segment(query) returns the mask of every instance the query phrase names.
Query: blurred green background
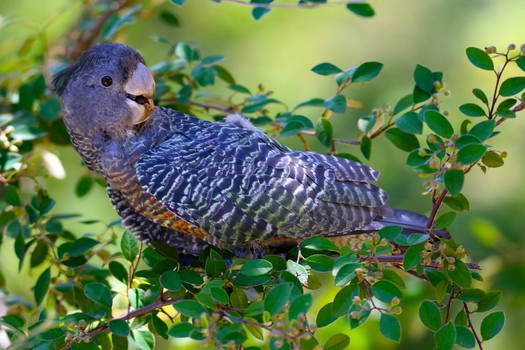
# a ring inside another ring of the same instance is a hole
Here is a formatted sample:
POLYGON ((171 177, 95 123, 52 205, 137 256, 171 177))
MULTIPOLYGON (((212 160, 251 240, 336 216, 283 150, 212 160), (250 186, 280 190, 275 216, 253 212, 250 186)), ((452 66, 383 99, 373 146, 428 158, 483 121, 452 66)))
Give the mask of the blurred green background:
MULTIPOLYGON (((219 4, 206 0, 191 0, 181 7, 172 6, 168 1, 162 6, 176 14, 182 25, 177 29, 159 21, 157 8, 154 13, 142 13, 137 22, 127 25, 117 38, 141 51, 150 66, 165 58, 168 47, 151 39, 151 35, 158 34, 172 41, 197 42, 203 55, 226 55, 225 66, 241 84, 253 89, 260 83, 275 91, 275 96, 290 105, 315 97, 329 97, 336 91, 333 78, 317 76, 309 70, 319 62, 331 62, 345 69, 367 61, 379 61, 385 65, 378 78, 364 86, 352 86, 345 95, 363 103, 363 109, 348 109, 345 114, 333 116, 336 137, 354 139, 358 134, 356 120, 375 107, 394 104, 411 89, 413 68, 418 63, 444 73, 445 86, 453 92, 444 105, 455 123, 462 119, 457 108, 460 103, 473 101, 472 88, 477 87, 490 91, 493 87, 493 74, 470 66, 465 54, 465 47, 494 45, 500 49, 513 42, 520 47, 525 36, 525 2, 521 0, 439 0, 371 1, 377 13, 373 18, 357 17, 342 7, 328 7, 313 9, 276 9, 257 22, 251 18, 250 8, 229 3, 219 4)), ((504 291, 504 298, 498 308, 506 311, 506 324, 501 334, 484 345, 484 349, 524 349, 521 340, 525 314, 525 242, 522 225, 525 214, 525 161, 522 151, 525 147, 523 111, 517 119, 504 123, 501 128, 503 136, 494 138, 494 146, 509 153, 504 167, 489 170, 486 176, 477 168, 467 176, 465 193, 471 202, 471 211, 459 215, 450 229, 456 240, 465 245, 473 260, 481 264, 487 287, 504 291)), ((64 30, 75 21, 82 8, 82 1, 58 0, 36 1, 32 0, 1 1, 0 20, 10 17, 15 21, 0 30, 0 50, 16 52, 24 39, 56 14, 61 13, 44 31, 51 42, 64 37, 64 30)), ((346 332, 351 338, 350 349, 428 349, 431 339, 417 317, 417 305, 426 293, 424 282, 407 277, 409 294, 404 303, 402 344, 397 344, 382 337, 374 320, 351 332, 346 320, 342 319, 321 331, 325 336, 337 329, 346 332)), ((390 195, 390 205, 428 213, 431 207, 430 197, 421 196, 423 180, 404 164, 406 154, 391 146, 387 140, 381 138, 374 143, 370 165, 383 172, 379 183, 390 195)), ((102 187, 97 187, 81 200, 73 195, 77 179, 87 171, 71 148, 55 148, 68 174, 65 180, 48 179, 48 189, 57 202, 54 213, 81 212, 87 217, 108 221, 117 218, 102 187)), ((24 271, 18 276, 12 241, 2 244, 0 264, 6 275, 8 289, 14 294, 30 295, 32 282, 24 271)), ((169 344, 161 342, 158 349, 191 348, 198 349, 200 344, 181 342, 169 344)), ((336 292, 324 287, 316 294, 326 302, 336 292)), ((10 58, 9 53, 0 59, 0 71, 4 72, 10 58)), ((71 228, 80 233, 89 231, 89 227, 72 223, 71 228)), ((282 142, 301 149, 296 138, 285 138, 282 142)), ((340 151, 359 154, 355 146, 341 146, 340 151)), ((328 152, 323 146, 314 143, 316 152, 328 152)), ((308 115, 316 119, 315 111, 308 115)), ((319 306, 312 309, 313 316, 319 306)))

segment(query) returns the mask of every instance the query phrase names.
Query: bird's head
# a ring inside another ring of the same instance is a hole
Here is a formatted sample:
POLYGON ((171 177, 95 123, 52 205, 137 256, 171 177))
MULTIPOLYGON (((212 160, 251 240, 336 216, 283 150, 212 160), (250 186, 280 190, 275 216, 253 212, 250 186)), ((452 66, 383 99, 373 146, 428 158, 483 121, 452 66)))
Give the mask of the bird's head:
POLYGON ((62 100, 64 120, 70 132, 86 137, 93 137, 100 134, 104 134, 115 140, 119 139, 130 129, 146 120, 154 110, 153 100, 155 89, 155 82, 142 57, 137 51, 126 45, 118 43, 104 43, 93 47, 85 52, 74 64, 58 73, 54 78, 53 82, 55 90, 62 100))

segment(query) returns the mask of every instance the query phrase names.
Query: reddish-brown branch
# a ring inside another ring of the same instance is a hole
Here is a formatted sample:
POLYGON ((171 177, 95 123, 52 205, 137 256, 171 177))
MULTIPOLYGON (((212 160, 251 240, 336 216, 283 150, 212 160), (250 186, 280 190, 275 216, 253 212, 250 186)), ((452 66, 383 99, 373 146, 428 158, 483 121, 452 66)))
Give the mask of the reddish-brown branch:
POLYGON ((483 350, 482 343, 482 341, 480 340, 478 335, 472 323, 470 316, 470 311, 466 302, 463 302, 463 306, 466 314, 468 324, 475 338, 477 343, 480 350, 483 350))
POLYGON ((455 298, 455 285, 453 282, 451 288, 451 293, 448 301, 447 306, 446 318, 445 323, 447 323, 449 322, 451 307, 452 300, 455 298))

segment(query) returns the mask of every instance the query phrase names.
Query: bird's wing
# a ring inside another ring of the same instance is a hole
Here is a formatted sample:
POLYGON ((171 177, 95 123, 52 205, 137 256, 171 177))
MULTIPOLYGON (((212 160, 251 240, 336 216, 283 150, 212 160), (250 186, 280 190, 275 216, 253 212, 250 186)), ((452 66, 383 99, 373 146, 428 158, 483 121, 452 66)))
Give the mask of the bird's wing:
POLYGON ((254 240, 262 241, 277 237, 302 238, 317 234, 333 234, 354 229, 372 221, 379 214, 386 201, 386 195, 381 189, 369 183, 377 180, 378 172, 364 165, 339 158, 312 153, 292 151, 264 134, 229 123, 208 123, 199 132, 191 135, 177 134, 144 154, 136 164, 137 176, 142 187, 175 214, 221 240, 234 245, 254 240))

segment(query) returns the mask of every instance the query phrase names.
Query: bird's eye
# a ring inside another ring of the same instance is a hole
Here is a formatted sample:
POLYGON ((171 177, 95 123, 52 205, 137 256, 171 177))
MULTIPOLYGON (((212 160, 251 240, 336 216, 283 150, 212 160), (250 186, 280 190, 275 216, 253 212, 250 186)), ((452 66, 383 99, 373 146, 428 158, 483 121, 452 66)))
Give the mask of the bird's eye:
POLYGON ((106 87, 109 87, 112 83, 112 78, 109 76, 104 76, 101 80, 102 85, 106 87))

